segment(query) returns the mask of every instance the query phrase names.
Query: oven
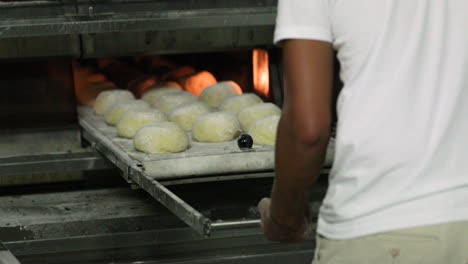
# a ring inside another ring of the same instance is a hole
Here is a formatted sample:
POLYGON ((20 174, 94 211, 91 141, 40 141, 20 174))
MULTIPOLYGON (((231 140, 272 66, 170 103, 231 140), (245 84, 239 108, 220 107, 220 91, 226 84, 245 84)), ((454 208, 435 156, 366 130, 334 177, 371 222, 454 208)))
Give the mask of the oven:
MULTIPOLYGON (((268 196, 274 176, 274 148, 270 146, 243 150, 236 146, 212 145, 205 149, 171 155, 144 155, 129 147, 129 142, 115 136, 115 131, 92 112, 92 105, 98 93, 111 89, 126 89, 139 98, 148 89, 162 83, 173 82, 192 92, 199 88, 190 85, 203 83, 202 73, 207 72, 219 81, 232 80, 239 84, 243 93, 255 93, 265 101, 281 107, 283 96, 281 69, 281 50, 272 45, 276 6, 275 0, 248 0, 230 1, 208 0, 110 0, 106 1, 78 0, 10 1, 0 0, 0 187, 4 190, 0 202, 0 209, 6 217, 0 221, 0 238, 5 246, 2 252, 25 263, 62 263, 70 259, 78 263, 157 263, 239 263, 281 262, 286 260, 309 261, 312 257, 313 239, 297 245, 282 245, 265 241, 261 232, 256 204, 261 197, 268 196)), ((326 179, 322 178, 311 198, 311 212, 316 214, 326 186, 326 179)), ((333 143, 331 139, 324 175, 332 163, 333 143)))

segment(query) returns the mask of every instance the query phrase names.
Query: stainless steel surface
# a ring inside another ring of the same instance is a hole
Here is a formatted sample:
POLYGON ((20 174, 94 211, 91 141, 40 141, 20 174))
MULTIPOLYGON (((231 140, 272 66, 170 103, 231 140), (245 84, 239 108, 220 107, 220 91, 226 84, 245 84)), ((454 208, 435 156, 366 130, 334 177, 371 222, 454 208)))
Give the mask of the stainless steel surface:
POLYGON ((88 152, 49 154, 28 156, 24 156, 4 158, 0 158, 0 177, 29 174, 36 174, 56 172, 74 172, 92 170, 115 168, 113 164, 106 160, 100 155, 94 152, 88 152))
POLYGON ((163 205, 198 233, 205 236, 211 236, 211 221, 180 198, 157 181, 146 176, 137 168, 131 168, 129 175, 130 179, 137 184, 163 205))
POLYGON ((310 240, 297 244, 280 244, 267 241, 261 233, 254 233, 244 230, 235 234, 227 230, 215 237, 201 239, 196 233, 188 229, 170 229, 153 231, 115 234, 102 236, 87 236, 48 240, 17 242, 6 243, 23 263, 41 263, 45 260, 49 263, 67 263, 73 260, 79 263, 257 263, 284 263, 284 261, 298 261, 294 263, 310 263, 313 255, 314 241, 310 240))
MULTIPOLYGON (((119 145, 119 147, 110 139, 102 135, 101 130, 105 130, 114 129, 102 124, 95 127, 86 121, 84 118, 80 117, 80 123, 83 128, 84 138, 89 141, 96 150, 100 152, 119 168, 123 173, 124 179, 128 182, 136 184, 148 193, 198 233, 203 236, 209 236, 215 231, 230 228, 259 227, 257 219, 229 220, 224 219, 217 221, 213 221, 208 217, 198 211, 161 183, 153 177, 148 176, 144 166, 132 157, 126 149, 119 145)), ((187 183, 189 178, 200 178, 209 177, 209 180, 217 181, 223 178, 222 174, 218 176, 208 175, 198 175, 191 177, 188 176, 179 180, 182 180, 178 184, 187 183)), ((235 179, 240 179, 257 178, 256 173, 246 173, 235 177, 235 173, 228 175, 235 179)), ((310 212, 316 212, 318 207, 316 205, 310 212)), ((176 180, 172 180, 169 185, 177 184, 176 180)), ((268 176, 273 177, 273 173, 270 172, 268 176)), ((186 159, 186 155, 179 159, 186 159)), ((94 115, 94 119, 100 119, 94 115)), ((134 151, 133 146, 130 147, 134 151)), ((222 156, 222 153, 218 154, 222 156)), ((266 174, 261 176, 267 176, 266 174)))
POLYGON ((27 37, 0 38, 0 59, 30 58, 59 57, 79 57, 81 53, 80 39, 78 34, 73 35, 68 35, 45 36, 27 37))
POLYGON ((132 181, 129 176, 129 172, 131 169, 130 164, 132 164, 131 159, 127 156, 123 156, 113 152, 103 144, 97 141, 95 137, 86 130, 82 130, 82 135, 84 139, 91 143, 92 148, 105 157, 113 164, 122 171, 122 175, 125 180, 131 184, 132 181))
POLYGON ((16 157, 20 156, 43 155, 57 153, 63 153, 80 152, 84 151, 81 145, 80 134, 78 127, 63 127, 61 128, 28 129, 20 130, 0 130, 0 158, 16 157))
POLYGON ((227 142, 217 143, 213 144, 196 142, 190 139, 190 147, 185 151, 180 153, 162 154, 148 154, 135 150, 132 140, 118 137, 116 128, 108 125, 103 118, 94 114, 91 108, 87 107, 79 107, 79 122, 83 130, 87 132, 85 136, 98 149, 119 167, 125 174, 129 167, 138 166, 146 176, 159 180, 165 180, 181 178, 193 178, 217 175, 236 174, 245 174, 272 171, 274 164, 274 150, 272 146, 255 146, 248 151, 240 150, 235 140, 227 142))
MULTIPOLYGON (((192 53, 221 51, 262 46, 272 46, 273 30, 272 26, 259 25, 257 26, 202 28, 192 28, 190 27, 173 30, 156 30, 141 32, 118 32, 94 34, 82 34, 82 57, 89 58, 107 56, 117 56, 122 54, 135 55, 192 53)), ((214 21, 214 23, 222 24, 222 21, 214 21)))
POLYGON ((7 59, 57 56, 78 57, 94 57, 151 54, 164 54, 190 52, 201 52, 260 46, 271 46, 276 12, 276 0, 266 0, 217 1, 213 0, 193 1, 188 0, 174 1, 125 1, 117 0, 101 2, 97 1, 79 1, 31 1, 7 3, 0 4, 0 59, 7 59))
POLYGON ((204 182, 223 181, 227 181, 247 179, 264 178, 273 178, 274 176, 274 172, 270 172, 254 173, 244 174, 224 175, 210 176, 198 178, 191 178, 171 180, 162 180, 158 181, 164 186, 167 186, 183 184, 200 183, 204 182))
MULTIPOLYGON (((85 131, 84 133, 84 137, 92 142, 93 146, 122 170, 124 179, 129 182, 135 183, 147 192, 159 202, 167 208, 199 234, 205 236, 211 236, 211 221, 173 193, 160 183, 153 179, 146 176, 138 167, 131 166, 131 162, 108 149, 105 145, 95 141, 97 139, 85 131)), ((172 181, 171 184, 176 184, 176 181, 172 181)), ((182 183, 186 183, 184 179, 182 183)))
POLYGON ((75 0, 24 0, 20 1, 0 1, 0 20, 7 20, 26 19, 53 18, 59 16, 76 12, 76 5, 75 0))
POLYGON ((231 229, 243 228, 254 227, 260 227, 260 223, 261 223, 260 219, 256 219, 252 220, 248 220, 228 221, 212 222, 211 227, 212 230, 231 229))
MULTIPOLYGON (((123 176, 126 181, 137 184, 139 186, 167 208, 178 217, 202 236, 211 236, 211 223, 210 219, 204 216, 156 180, 147 176, 143 169, 142 164, 139 163, 126 152, 112 147, 115 145, 107 138, 101 135, 97 129, 86 123, 84 119, 80 118, 80 123, 83 127, 83 137, 90 142, 95 149, 100 152, 119 168, 123 172, 123 176)), ((211 179, 216 180, 216 178, 211 177, 211 179)), ((203 175, 197 175, 198 178, 203 175)), ((248 175, 243 176, 248 178, 248 175)))
MULTIPOLYGON (((302 261, 311 260, 314 242, 310 240, 300 244, 282 244, 269 242, 264 237, 259 227, 254 225, 239 225, 239 222, 231 222, 235 227, 218 224, 217 230, 208 237, 204 237, 186 225, 142 190, 134 191, 124 188, 113 188, 84 190, 80 188, 57 186, 37 193, 29 193, 23 189, 20 193, 0 196, 0 213, 5 216, 0 220, 0 232, 6 240, 5 244, 22 263, 68 263, 72 261, 79 263, 133 263, 137 261, 141 263, 230 263, 235 260, 239 261, 247 260, 251 263, 275 263, 270 259, 275 256, 291 260, 300 255, 302 261)), ((234 185, 227 182, 195 184, 194 189, 187 186, 176 186, 170 190, 191 201, 196 208, 215 219, 219 218, 227 213, 240 216, 232 210, 252 207, 264 195, 269 191, 271 180, 265 179, 257 179, 250 182, 239 182, 234 185), (243 190, 243 194, 239 196, 239 190, 243 190)), ((244 210, 240 210, 245 217, 249 217, 250 213, 244 210)))
POLYGON ((143 12, 131 14, 120 13, 118 14, 113 13, 76 15, 70 15, 54 18, 28 19, 9 19, 0 21, 0 38, 48 36, 75 34, 83 34, 113 32, 152 31, 198 28, 208 28, 231 27, 252 26, 273 25, 275 17, 275 7, 260 7, 248 8, 229 8, 190 10, 167 10, 162 12, 147 10, 143 12))
POLYGON ((18 264, 20 263, 12 253, 4 246, 2 242, 0 242, 0 264, 18 264))

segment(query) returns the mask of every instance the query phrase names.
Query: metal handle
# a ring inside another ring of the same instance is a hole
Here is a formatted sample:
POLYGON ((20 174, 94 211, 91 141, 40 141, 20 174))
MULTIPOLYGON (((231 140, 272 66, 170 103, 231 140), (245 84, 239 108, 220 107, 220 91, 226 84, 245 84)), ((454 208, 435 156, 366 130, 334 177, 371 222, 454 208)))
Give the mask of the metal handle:
POLYGON ((20 264, 20 263, 12 253, 5 247, 1 241, 0 242, 0 264, 20 264))
POLYGON ((260 219, 251 219, 253 220, 248 220, 228 221, 212 222, 211 225, 211 230, 233 229, 240 228, 249 228, 260 227, 260 219))

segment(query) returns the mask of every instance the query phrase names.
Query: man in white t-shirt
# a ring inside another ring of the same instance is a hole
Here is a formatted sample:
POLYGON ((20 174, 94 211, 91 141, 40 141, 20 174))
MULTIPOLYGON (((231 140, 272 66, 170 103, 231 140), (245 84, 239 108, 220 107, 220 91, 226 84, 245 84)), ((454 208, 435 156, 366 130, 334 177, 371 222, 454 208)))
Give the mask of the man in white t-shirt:
POLYGON ((285 70, 285 100, 282 118, 279 125, 276 149, 276 178, 270 199, 263 199, 259 204, 264 231, 269 239, 283 241, 303 240, 308 224, 307 203, 310 191, 321 170, 330 132, 333 53, 335 48, 341 67, 340 77, 344 84, 337 103, 338 122, 334 163, 329 179, 329 187, 319 213, 317 247, 314 263, 413 263, 468 264, 468 0, 279 0, 275 42, 282 45, 285 70))

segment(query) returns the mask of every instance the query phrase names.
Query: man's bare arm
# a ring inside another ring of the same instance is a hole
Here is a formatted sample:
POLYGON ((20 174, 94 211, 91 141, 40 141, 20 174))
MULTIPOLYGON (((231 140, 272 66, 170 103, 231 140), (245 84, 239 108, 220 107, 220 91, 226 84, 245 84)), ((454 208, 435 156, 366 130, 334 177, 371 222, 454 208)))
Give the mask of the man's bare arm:
POLYGON ((279 123, 276 147, 276 176, 271 196, 271 203, 264 200, 260 203, 259 208, 263 218, 263 227, 268 238, 274 240, 300 240, 305 230, 309 196, 312 186, 320 174, 322 168, 330 133, 331 121, 331 109, 333 62, 333 50, 331 44, 324 42, 308 40, 288 40, 284 42, 283 55, 285 70, 285 99, 282 116, 279 123), (269 207, 269 211, 265 211, 265 207, 269 207))

